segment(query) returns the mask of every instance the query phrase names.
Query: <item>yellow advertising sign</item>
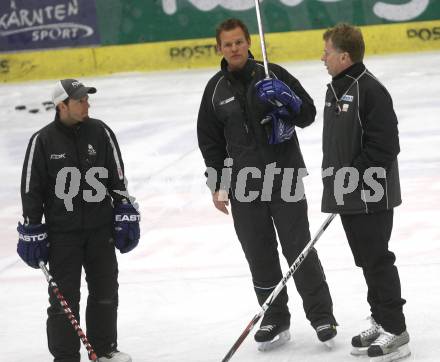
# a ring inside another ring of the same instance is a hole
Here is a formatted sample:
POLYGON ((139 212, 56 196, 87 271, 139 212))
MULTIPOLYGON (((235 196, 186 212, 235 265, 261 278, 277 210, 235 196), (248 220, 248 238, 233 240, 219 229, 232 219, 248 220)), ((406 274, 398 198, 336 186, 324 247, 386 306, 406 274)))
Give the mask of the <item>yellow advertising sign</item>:
MULTIPOLYGON (((0 82, 11 82, 44 79, 54 79, 111 74, 116 72, 149 71, 211 67, 218 67, 220 58, 216 51, 215 38, 200 39, 127 45, 40 51, 32 52, 0 53, 0 82)), ((366 55, 402 52, 414 52, 430 50, 440 50, 440 20, 432 21, 368 26, 361 27, 366 44, 366 55)), ((322 36, 324 29, 295 32, 272 33, 266 35, 267 52, 270 62, 283 62, 297 60, 319 59, 322 53, 323 45, 322 36)), ((258 35, 253 35, 251 49, 257 59, 261 59, 258 35)))

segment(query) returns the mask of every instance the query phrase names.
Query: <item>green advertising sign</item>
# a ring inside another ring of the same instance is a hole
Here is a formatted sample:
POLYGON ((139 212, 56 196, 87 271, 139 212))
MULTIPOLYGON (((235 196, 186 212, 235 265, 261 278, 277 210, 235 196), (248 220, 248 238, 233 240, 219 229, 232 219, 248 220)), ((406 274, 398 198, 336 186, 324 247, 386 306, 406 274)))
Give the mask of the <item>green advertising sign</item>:
MULTIPOLYGON (((253 0, 96 0, 102 45, 124 44, 213 37, 218 23, 229 17, 239 17, 248 25, 251 33, 258 33, 253 0)), ((373 0, 260 0, 264 26, 267 32, 283 32, 326 28, 342 21, 349 22, 360 26, 367 25, 433 20, 440 19, 440 0, 387 0, 383 1, 373 0)))

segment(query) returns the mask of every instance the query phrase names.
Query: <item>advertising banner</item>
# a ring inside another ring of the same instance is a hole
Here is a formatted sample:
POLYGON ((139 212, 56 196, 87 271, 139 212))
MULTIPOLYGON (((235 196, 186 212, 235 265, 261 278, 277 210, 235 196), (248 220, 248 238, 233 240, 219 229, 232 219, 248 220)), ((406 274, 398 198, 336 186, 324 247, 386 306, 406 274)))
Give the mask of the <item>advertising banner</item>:
MULTIPOLYGON (((0 82, 23 81, 34 79, 58 79, 102 75, 120 72, 141 71, 149 71, 211 67, 218 69, 221 57, 215 50, 215 39, 210 38, 182 40, 111 46, 91 47, 26 52, 6 53, 0 54, 0 82)), ((440 20, 435 21, 413 22, 361 27, 365 39, 367 55, 394 53, 399 52, 440 51, 440 20)), ((295 60, 320 59, 323 49, 323 29, 315 30, 273 33, 267 34, 266 43, 269 60, 277 63, 295 60)), ((251 35, 252 43, 251 49, 256 59, 262 59, 258 35, 251 35)))
MULTIPOLYGON (((121 0, 96 0, 100 23, 101 45, 128 44, 214 37, 216 26, 225 19, 231 17, 238 17, 246 23, 251 33, 258 33, 254 0, 158 0, 154 1, 136 0, 125 1, 121 0)), ((266 32, 273 33, 320 29, 328 28, 340 22, 348 22, 359 26, 392 24, 436 20, 440 19, 440 0, 279 0, 260 0, 263 22, 266 32)))
POLYGON ((87 0, 0 0, 0 51, 8 51, 41 49, 67 47, 73 47, 89 45, 95 45, 100 43, 96 12, 95 1, 87 0))
MULTIPOLYGON (((158 70, 207 67, 218 67, 221 58, 216 50, 215 29, 220 22, 231 17, 240 18, 247 24, 252 35, 252 51, 257 59, 261 59, 254 0, 56 0, 0 0, 0 82, 107 74, 118 72, 158 70)), ((440 0, 260 0, 263 24, 265 28, 267 52, 270 60, 276 62, 312 59, 320 59, 323 45, 322 36, 324 30, 340 22, 347 22, 361 27, 367 47, 367 55, 401 52, 440 51, 440 0)))

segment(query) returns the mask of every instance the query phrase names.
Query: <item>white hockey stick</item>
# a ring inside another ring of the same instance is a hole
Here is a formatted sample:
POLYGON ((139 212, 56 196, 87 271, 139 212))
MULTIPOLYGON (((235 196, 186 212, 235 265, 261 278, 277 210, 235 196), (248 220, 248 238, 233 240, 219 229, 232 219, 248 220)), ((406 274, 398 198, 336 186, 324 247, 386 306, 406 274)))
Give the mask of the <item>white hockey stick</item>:
POLYGON ((255 0, 256 15, 257 17, 258 26, 260 39, 260 43, 262 52, 264 68, 265 70, 265 74, 266 78, 270 78, 269 74, 268 63, 266 48, 265 42, 264 33, 261 17, 259 0, 255 0))
POLYGON ((336 214, 331 214, 325 221, 320 228, 313 239, 306 245, 304 249, 299 255, 287 272, 261 307, 261 309, 252 319, 239 337, 223 359, 222 362, 226 362, 229 361, 239 347, 270 306, 284 287, 289 279, 294 274, 315 244, 334 218, 335 218, 336 214))

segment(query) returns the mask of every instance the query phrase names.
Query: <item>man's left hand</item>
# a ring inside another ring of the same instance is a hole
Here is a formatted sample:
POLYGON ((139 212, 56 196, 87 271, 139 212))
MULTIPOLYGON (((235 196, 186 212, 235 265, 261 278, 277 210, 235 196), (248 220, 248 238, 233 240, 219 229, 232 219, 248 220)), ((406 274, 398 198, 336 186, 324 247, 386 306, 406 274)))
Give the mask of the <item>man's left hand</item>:
POLYGON ((227 215, 229 214, 228 208, 229 204, 229 199, 228 192, 225 190, 221 189, 213 193, 212 198, 214 205, 218 210, 227 215))
POLYGON ((132 204, 126 203, 116 204, 114 210, 115 246, 122 253, 126 253, 134 249, 138 245, 140 237, 140 228, 139 224, 140 220, 140 214, 132 204))

